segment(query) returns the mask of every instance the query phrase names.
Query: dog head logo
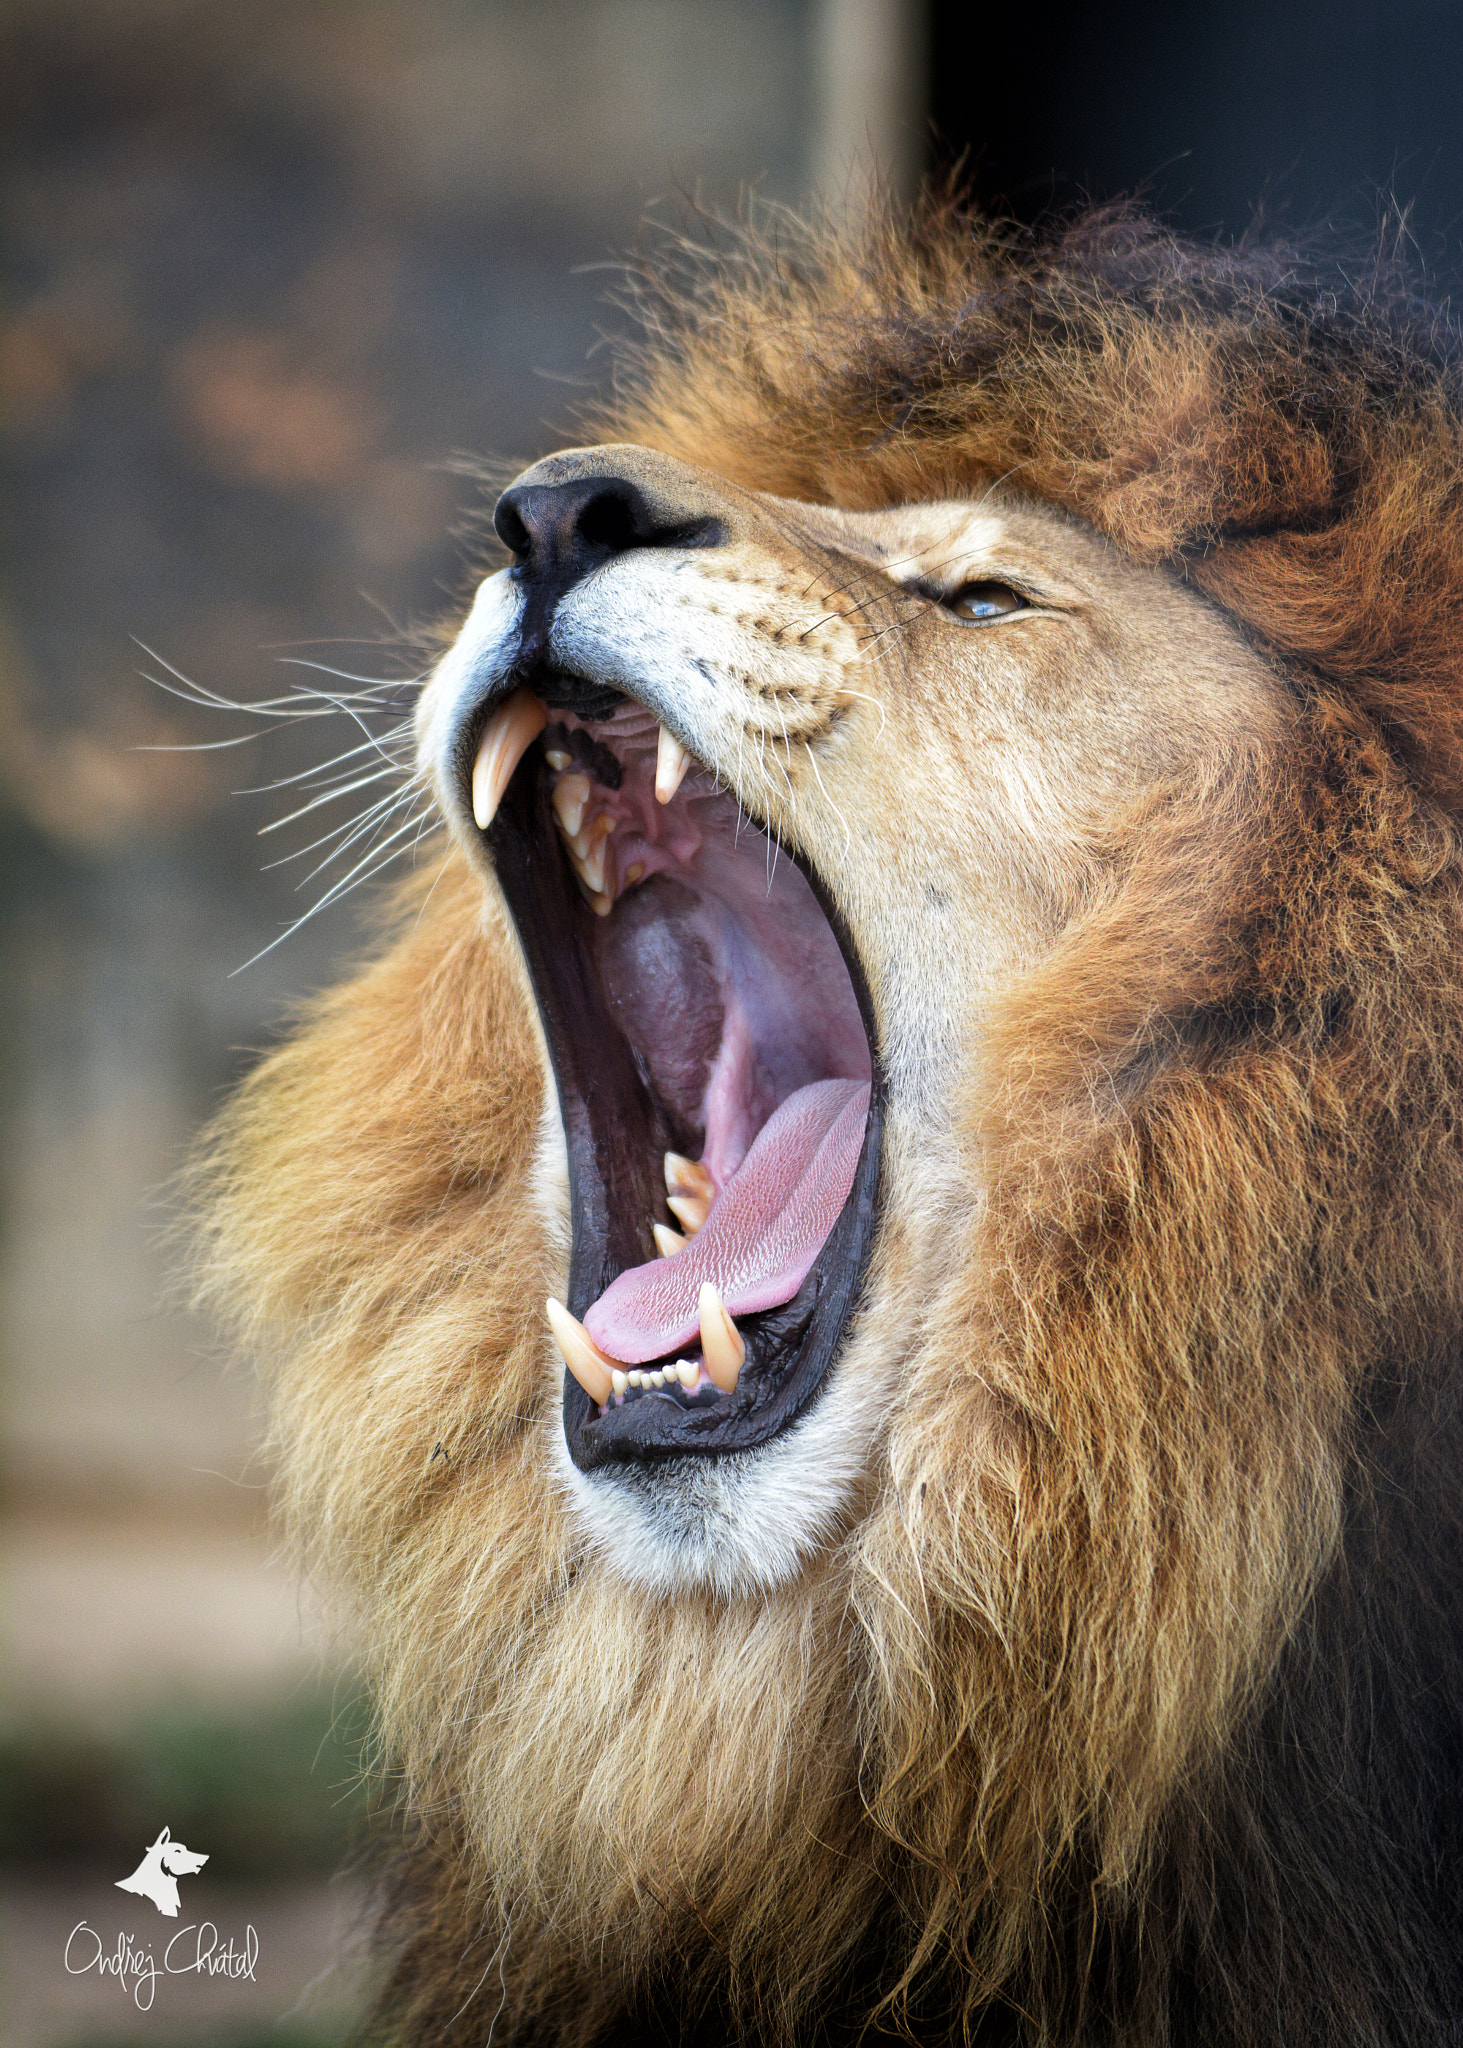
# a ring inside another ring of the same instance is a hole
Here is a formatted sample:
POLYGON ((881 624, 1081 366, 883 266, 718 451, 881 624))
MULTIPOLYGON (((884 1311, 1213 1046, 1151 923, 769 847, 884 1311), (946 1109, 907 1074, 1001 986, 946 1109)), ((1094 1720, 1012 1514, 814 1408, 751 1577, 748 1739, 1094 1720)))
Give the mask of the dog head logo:
POLYGON ((126 1879, 117 1881, 117 1887, 149 1898, 161 1913, 169 1917, 178 1916, 180 1900, 176 1879, 180 1876, 197 1874, 208 1860, 208 1855, 191 1851, 184 1845, 171 1839, 169 1827, 164 1827, 152 1845, 148 1848, 136 1870, 126 1879))

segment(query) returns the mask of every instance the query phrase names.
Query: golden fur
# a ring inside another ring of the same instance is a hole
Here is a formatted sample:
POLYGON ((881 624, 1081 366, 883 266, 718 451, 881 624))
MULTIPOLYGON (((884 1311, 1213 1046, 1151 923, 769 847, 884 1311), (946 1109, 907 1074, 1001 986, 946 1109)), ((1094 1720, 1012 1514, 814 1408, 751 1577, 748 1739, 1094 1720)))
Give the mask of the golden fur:
MULTIPOLYGON (((1098 217, 1031 245, 932 205, 911 226, 732 266, 649 307, 655 340, 603 431, 750 491, 856 513, 977 498, 1086 591, 1088 632, 1147 725, 1099 802, 1060 702, 1026 691, 1027 722, 1056 751, 1067 852, 979 995, 979 1030, 950 1085, 946 1146, 892 1162, 869 1288, 888 1400, 841 1528, 795 1575, 742 1598, 647 1592, 588 1544, 546 1457, 559 1391, 535 1308, 564 1271, 563 1220, 544 1210, 543 1054, 506 915, 457 851, 378 958, 253 1074, 215 1136, 205 1282, 271 1364, 285 1512, 308 1555, 347 1590, 412 1823, 380 2026, 409 2040, 851 2039, 865 2022, 981 2042, 1445 2043, 1463 2027, 1458 1349, 1463 1323, 1463 868, 1463 433, 1452 339, 1385 271, 1349 285, 1277 253, 1198 250, 1137 219, 1098 217)), ((961 902, 991 882, 946 828, 948 724, 969 714, 893 633, 868 692, 828 818, 893 761, 961 902)), ((850 891, 882 842, 858 820, 850 891)))

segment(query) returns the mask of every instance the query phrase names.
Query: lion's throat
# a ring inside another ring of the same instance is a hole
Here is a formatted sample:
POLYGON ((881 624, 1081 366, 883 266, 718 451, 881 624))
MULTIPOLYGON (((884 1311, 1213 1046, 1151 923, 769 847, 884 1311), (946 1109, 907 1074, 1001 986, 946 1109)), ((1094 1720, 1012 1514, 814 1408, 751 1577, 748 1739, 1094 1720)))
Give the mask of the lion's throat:
POLYGON ((795 1295, 831 1232, 854 1183, 870 1101, 868 1082, 828 1079, 802 1087, 782 1102, 760 1131, 739 1167, 718 1193, 701 1228, 680 1252, 622 1272, 584 1316, 590 1334, 609 1356, 631 1366, 664 1356, 693 1339, 699 1329, 699 1289, 709 1279, 732 1316, 778 1307, 795 1295))

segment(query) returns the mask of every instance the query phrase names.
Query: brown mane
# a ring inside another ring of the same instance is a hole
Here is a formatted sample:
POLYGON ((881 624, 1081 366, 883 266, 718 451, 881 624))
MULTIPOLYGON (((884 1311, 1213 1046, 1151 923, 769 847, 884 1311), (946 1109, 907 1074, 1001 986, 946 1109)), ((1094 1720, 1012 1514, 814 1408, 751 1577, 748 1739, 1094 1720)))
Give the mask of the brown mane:
POLYGON ((534 1317, 555 1259, 528 1205, 542 1095, 531 1010, 513 948, 454 859, 420 918, 253 1075, 214 1141, 205 1283, 272 1358, 285 1505, 301 1542, 354 1596, 388 1745, 407 1777, 416 1838, 381 2024, 413 2040, 616 2040, 852 2037, 876 2007, 923 2038, 1018 2042, 1445 2043, 1463 2028, 1463 1492, 1458 1400, 1463 1308, 1463 688, 1463 394, 1454 335, 1387 265, 1349 279, 1281 251, 1205 249, 1132 215, 1096 215, 1033 242, 936 204, 850 244, 750 250, 688 289, 646 277, 652 341, 603 428, 762 490, 854 508, 973 491, 1004 477, 1225 606, 1289 679, 1303 710, 1291 750, 1124 820, 1115 887, 1010 998, 947 1171, 986 1191, 968 1210, 959 1284, 919 1310, 899 1406, 860 1520, 808 1582, 743 1608, 657 1602, 585 1568, 536 1458, 548 1394, 534 1317))

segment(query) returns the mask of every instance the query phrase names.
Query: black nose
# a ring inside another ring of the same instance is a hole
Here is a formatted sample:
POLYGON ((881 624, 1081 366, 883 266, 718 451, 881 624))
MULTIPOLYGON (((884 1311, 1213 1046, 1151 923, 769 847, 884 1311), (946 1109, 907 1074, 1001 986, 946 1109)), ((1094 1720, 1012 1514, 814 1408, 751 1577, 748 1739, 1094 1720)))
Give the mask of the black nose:
POLYGON ((712 519, 676 517, 674 509, 654 502, 638 485, 623 477, 601 476, 575 478, 559 484, 523 484, 512 487, 499 498, 494 515, 495 532, 516 557, 514 566, 532 578, 551 582, 557 595, 612 556, 638 548, 704 545, 717 539, 712 519))

